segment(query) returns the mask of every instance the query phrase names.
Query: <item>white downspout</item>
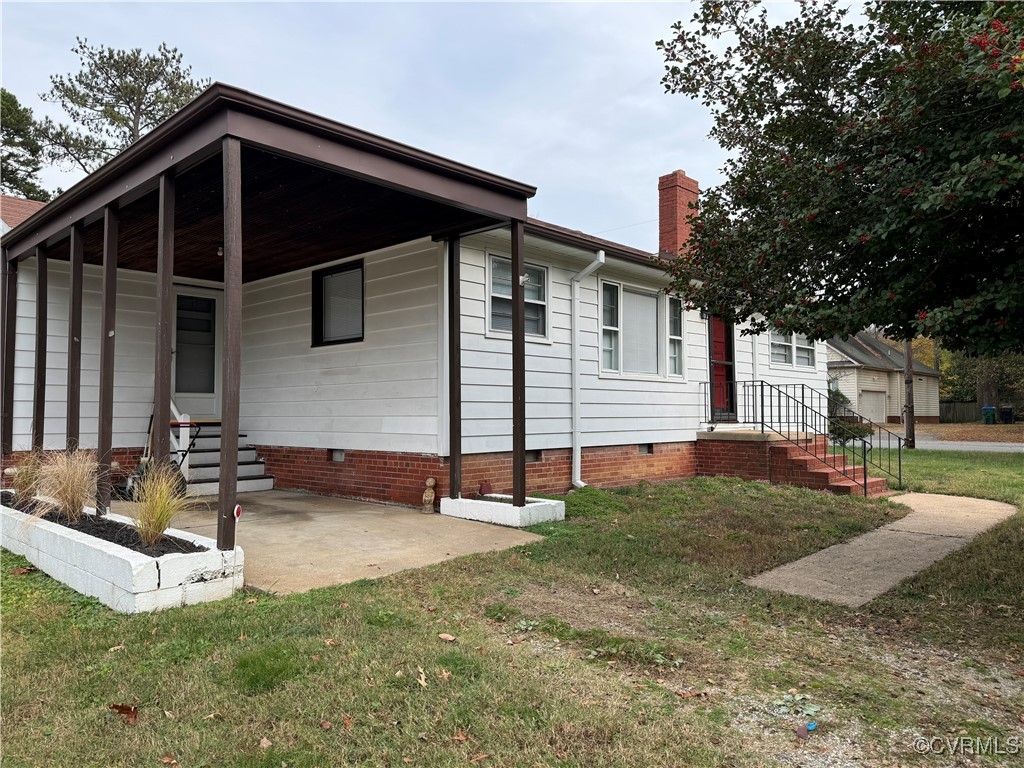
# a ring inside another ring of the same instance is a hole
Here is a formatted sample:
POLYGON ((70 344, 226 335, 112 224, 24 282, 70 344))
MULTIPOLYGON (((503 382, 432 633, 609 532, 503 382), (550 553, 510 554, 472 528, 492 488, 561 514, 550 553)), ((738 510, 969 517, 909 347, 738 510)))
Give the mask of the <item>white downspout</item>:
POLYGON ((580 286, 581 281, 599 269, 605 262, 605 252, 599 249, 595 254, 594 260, 571 278, 571 322, 572 326, 571 351, 571 381, 572 385, 571 404, 572 436, 572 485, 576 488, 581 488, 586 486, 581 477, 581 449, 580 386, 579 353, 581 345, 580 320, 579 314, 580 286))

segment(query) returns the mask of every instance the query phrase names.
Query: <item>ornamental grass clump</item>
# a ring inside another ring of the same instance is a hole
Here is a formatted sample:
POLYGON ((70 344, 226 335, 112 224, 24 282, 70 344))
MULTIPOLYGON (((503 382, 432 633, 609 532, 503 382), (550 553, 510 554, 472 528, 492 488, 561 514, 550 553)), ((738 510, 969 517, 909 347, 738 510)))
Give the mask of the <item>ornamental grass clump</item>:
POLYGON ((38 492, 38 484, 45 454, 39 451, 33 451, 22 456, 14 467, 14 471, 10 478, 11 486, 17 503, 22 504, 29 502, 38 492))
POLYGON ((131 507, 130 515, 136 526, 141 540, 147 546, 152 547, 159 543, 167 529, 176 517, 190 509, 194 502, 182 491, 183 483, 179 468, 171 463, 152 464, 147 470, 139 475, 134 488, 134 502, 131 507))
POLYGON ((97 489, 97 461, 93 451, 78 450, 69 452, 65 451, 52 452, 44 455, 39 473, 36 497, 40 502, 38 511, 42 514, 51 511, 71 522, 77 521, 82 515, 85 507, 95 505, 97 489))

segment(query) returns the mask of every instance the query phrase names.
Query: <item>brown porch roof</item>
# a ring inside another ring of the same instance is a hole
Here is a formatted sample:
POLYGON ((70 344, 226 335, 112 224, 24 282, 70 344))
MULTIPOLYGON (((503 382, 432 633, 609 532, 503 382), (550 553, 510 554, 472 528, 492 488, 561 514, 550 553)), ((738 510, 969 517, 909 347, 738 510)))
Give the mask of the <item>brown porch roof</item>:
POLYGON ((535 188, 222 84, 215 84, 166 122, 6 234, 0 241, 9 258, 25 258, 38 245, 46 245, 51 258, 67 259, 70 224, 85 221, 85 262, 101 263, 101 210, 111 202, 120 206, 119 267, 154 272, 157 216, 157 177, 167 169, 176 171, 177 203, 175 274, 213 280, 221 279, 222 261, 216 254, 223 237, 223 193, 221 137, 235 136, 242 140, 244 280, 249 281, 421 237, 484 228, 526 218, 526 200, 535 194, 535 188))

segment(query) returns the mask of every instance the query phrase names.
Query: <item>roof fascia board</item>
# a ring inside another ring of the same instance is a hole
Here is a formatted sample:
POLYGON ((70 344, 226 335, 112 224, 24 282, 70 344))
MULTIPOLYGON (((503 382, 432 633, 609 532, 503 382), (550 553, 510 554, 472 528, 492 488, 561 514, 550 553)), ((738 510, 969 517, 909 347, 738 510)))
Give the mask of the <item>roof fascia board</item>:
POLYGON ((386 156, 406 164, 412 164, 442 175, 458 177, 503 193, 528 198, 536 194, 536 187, 504 177, 374 134, 335 121, 234 87, 218 83, 211 87, 217 89, 218 98, 236 112, 243 112, 281 124, 301 127, 304 132, 312 132, 370 153, 386 156))
POLYGON ((218 152, 227 125, 225 113, 215 113, 179 136, 161 132, 160 141, 133 145, 36 213, 4 237, 4 247, 8 249, 8 260, 27 258, 38 244, 50 244, 67 236, 73 223, 85 220, 108 204, 126 199, 133 199, 151 188, 161 173, 172 168, 182 170, 218 152))
POLYGON ((411 164, 392 157, 311 133, 306 130, 230 108, 227 113, 229 134, 248 144, 282 156, 319 165, 341 173, 422 197, 449 204, 483 215, 507 219, 525 220, 527 211, 526 197, 516 197, 411 164))
POLYGON ((610 241, 606 241, 581 233, 577 234, 549 225, 532 218, 526 225, 526 234, 541 239, 578 248, 591 254, 599 250, 604 250, 607 256, 647 267, 663 273, 650 255, 629 248, 610 241))

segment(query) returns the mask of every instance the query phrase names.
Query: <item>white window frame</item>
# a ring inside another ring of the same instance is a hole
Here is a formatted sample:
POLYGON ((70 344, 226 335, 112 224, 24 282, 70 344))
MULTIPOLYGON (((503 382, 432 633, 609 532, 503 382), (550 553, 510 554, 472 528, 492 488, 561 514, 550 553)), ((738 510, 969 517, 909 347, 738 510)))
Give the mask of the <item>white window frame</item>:
MULTIPOLYGON (((502 329, 495 329, 492 324, 493 277, 493 258, 499 258, 511 263, 511 255, 501 251, 486 249, 485 254, 485 292, 486 302, 485 336, 507 339, 512 337, 511 331, 502 329)), ((543 306, 544 328, 546 333, 540 334, 526 333, 526 341, 540 343, 550 343, 551 333, 551 314, 550 310, 551 300, 551 285, 550 270, 548 266, 524 261, 524 267, 540 270, 543 276, 544 301, 538 301, 526 299, 525 303, 543 306)), ((498 296, 503 300, 509 297, 498 296)))
POLYGON ((665 333, 666 337, 666 374, 672 378, 686 379, 687 368, 686 364, 685 341, 686 312, 681 299, 674 296, 667 296, 665 333), (679 335, 672 335, 672 323, 673 303, 679 303, 679 335), (671 348, 674 341, 679 343, 679 372, 672 371, 672 359, 671 348))
POLYGON ((816 369, 818 357, 816 343, 807 339, 803 334, 783 334, 772 330, 769 334, 769 367, 778 368, 812 370, 816 369), (773 352, 776 347, 785 349, 788 359, 787 361, 777 361, 772 358, 773 352), (811 359, 810 363, 799 363, 797 356, 798 349, 809 350, 811 359))
POLYGON ((661 292, 646 286, 640 286, 617 280, 601 279, 599 283, 598 300, 598 320, 599 326, 598 351, 598 363, 599 377, 604 378, 633 379, 642 380, 665 379, 668 366, 668 345, 666 335, 668 325, 666 296, 661 292), (623 295, 626 292, 653 297, 657 300, 656 307, 656 357, 658 370, 652 373, 636 372, 627 372, 622 370, 622 354, 623 310, 624 306, 623 295), (618 293, 616 326, 608 326, 604 324, 604 300, 605 286, 614 286, 618 293), (616 368, 606 368, 604 361, 604 339, 606 330, 617 333, 616 358, 616 368))

